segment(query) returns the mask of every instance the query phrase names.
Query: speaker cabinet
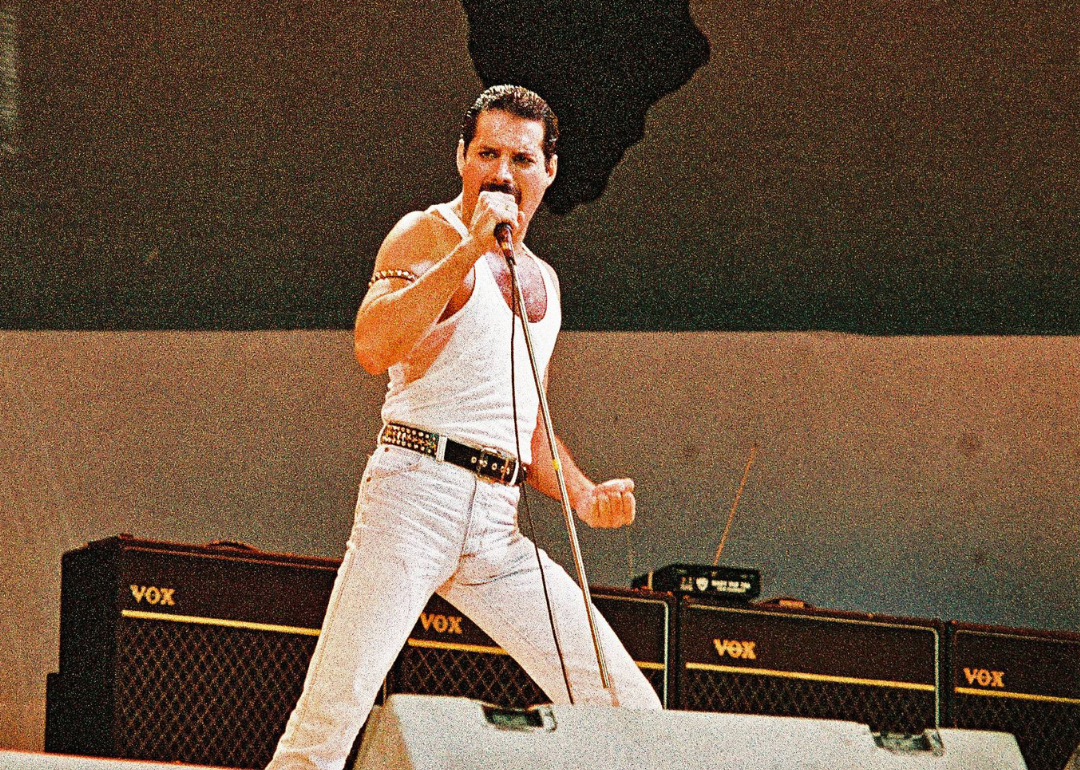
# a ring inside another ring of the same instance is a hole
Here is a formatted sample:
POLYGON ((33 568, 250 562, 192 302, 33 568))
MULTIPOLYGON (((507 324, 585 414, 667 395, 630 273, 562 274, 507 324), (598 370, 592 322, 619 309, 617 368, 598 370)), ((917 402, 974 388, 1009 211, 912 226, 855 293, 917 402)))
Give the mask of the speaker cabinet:
POLYGON ((503 710, 465 699, 425 696, 394 695, 373 715, 355 770, 578 770, 589 768, 616 768, 620 770, 898 770, 1023 770, 1024 763, 1013 737, 1003 733, 948 730, 932 731, 902 742, 887 742, 860 723, 751 715, 638 710, 580 706, 544 706, 528 711, 503 710))
MULTIPOLYGON (((386 681, 385 695, 401 693, 467 697, 502 706, 521 708, 550 701, 537 685, 514 660, 471 621, 438 596, 434 596, 419 619, 386 681)), ((672 599, 667 593, 592 587, 592 600, 653 686, 664 705, 668 704, 670 662, 673 656, 669 633, 672 617, 672 599)))
POLYGON ((338 561, 264 553, 229 544, 203 547, 163 543, 120 536, 92 543, 62 557, 60 671, 48 678, 46 750, 51 752, 249 768, 266 765, 301 690, 337 569, 338 561))
POLYGON ((951 695, 947 718, 948 724, 958 727, 1005 731, 1014 734, 1030 770, 1063 770, 1080 743, 1080 636, 1072 634, 1014 630, 955 623, 949 626, 950 647, 948 684, 951 695))
POLYGON ((869 615, 763 605, 727 606, 684 597, 679 608, 678 709, 850 720, 867 724, 876 731, 918 733, 941 724, 938 688, 943 625, 935 621, 897 619, 869 615))

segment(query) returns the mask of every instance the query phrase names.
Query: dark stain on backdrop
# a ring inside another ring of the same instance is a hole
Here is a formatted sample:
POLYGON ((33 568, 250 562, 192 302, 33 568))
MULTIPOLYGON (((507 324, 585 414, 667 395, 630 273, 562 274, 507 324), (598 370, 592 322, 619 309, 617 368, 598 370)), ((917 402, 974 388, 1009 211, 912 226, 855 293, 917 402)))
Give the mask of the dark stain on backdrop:
POLYGON ((577 205, 597 199, 604 191, 610 174, 629 147, 644 138, 646 113, 657 100, 684 85, 709 58, 709 42, 690 17, 688 0, 523 0, 462 0, 470 25, 469 51, 485 87, 506 83, 520 84, 543 95, 560 118, 559 173, 544 202, 553 213, 567 214, 577 205))
POLYGON ((569 133, 560 158, 564 174, 532 242, 561 272, 568 329, 838 330, 881 334, 1080 333, 1080 176, 1080 70, 1071 3, 929 4, 766 1, 684 4, 506 3, 311 2, 261 5, 102 0, 91 5, 44 0, 15 6, 16 82, 5 75, 5 101, 19 105, 18 119, 5 122, 0 191, 0 328, 232 329, 349 328, 381 239, 402 213, 457 194, 453 155, 461 115, 482 85, 526 64, 563 111, 569 133), (575 66, 567 57, 576 50, 589 63, 575 66))

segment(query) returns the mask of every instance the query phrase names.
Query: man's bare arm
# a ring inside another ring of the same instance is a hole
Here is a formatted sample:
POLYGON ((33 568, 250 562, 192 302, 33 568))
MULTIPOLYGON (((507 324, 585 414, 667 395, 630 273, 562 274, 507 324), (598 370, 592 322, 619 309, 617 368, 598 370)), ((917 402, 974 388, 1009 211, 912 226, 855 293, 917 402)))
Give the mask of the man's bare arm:
POLYGON ((439 319, 455 291, 459 289, 472 266, 483 253, 483 246, 472 238, 464 238, 451 247, 433 215, 415 212, 403 218, 386 237, 376 258, 374 271, 405 270, 419 277, 411 283, 401 278, 386 278, 373 284, 363 299, 356 317, 354 329, 354 349, 357 360, 370 374, 379 374, 404 358, 439 319))
MULTIPOLYGON (((633 492, 635 483, 630 479, 614 479, 598 484, 591 481, 580 469, 561 440, 556 436, 559 460, 563 473, 571 506, 581 520, 592 527, 611 528, 620 527, 632 523, 635 516, 636 502, 633 492)), ((538 421, 531 444, 532 462, 528 469, 528 483, 539 491, 556 499, 560 497, 555 471, 552 462, 548 438, 538 414, 538 421)))
POLYGON ((460 288, 473 265, 484 253, 497 249, 493 233, 496 223, 508 221, 524 222, 524 215, 518 211, 514 196, 502 192, 484 191, 478 196, 468 227, 469 233, 462 240, 433 214, 415 212, 404 217, 391 231, 383 242, 375 261, 375 272, 390 270, 407 270, 420 277, 411 284, 400 278, 389 278, 378 281, 371 287, 360 306, 354 328, 354 348, 357 359, 369 373, 379 374, 405 357, 439 319, 456 291, 460 288))

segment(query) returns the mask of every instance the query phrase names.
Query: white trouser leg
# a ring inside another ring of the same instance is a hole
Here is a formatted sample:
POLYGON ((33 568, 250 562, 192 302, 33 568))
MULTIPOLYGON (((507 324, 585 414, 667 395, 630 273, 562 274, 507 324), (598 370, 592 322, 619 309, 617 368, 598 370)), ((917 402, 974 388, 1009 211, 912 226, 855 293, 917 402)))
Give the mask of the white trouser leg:
MULTIPOLYGON (((568 699, 550 628, 534 549, 516 528, 517 489, 475 480, 467 471, 400 448, 380 447, 369 462, 358 500, 356 521, 333 591, 303 691, 270 764, 271 770, 340 770, 386 674, 435 587, 517 659, 554 702, 565 703, 568 699)), ((544 556, 545 569, 575 702, 609 705, 612 699, 601 686, 580 590, 566 572, 544 556)), ((620 706, 660 708, 658 697, 607 624, 597 613, 604 651, 620 706)))
MULTIPOLYGON (((438 592, 463 612, 515 658, 555 704, 570 702, 554 643, 533 543, 517 531, 514 505, 489 503, 488 528, 473 538, 457 572, 438 592)), ((581 590, 568 574, 541 551, 545 575, 575 704, 612 705, 611 695, 602 686, 581 590)), ((599 612, 594 612, 608 669, 618 705, 636 708, 662 708, 657 694, 599 612)), ((480 484, 477 490, 477 504, 483 496, 517 500, 504 486, 480 484)))
POLYGON ((333 589, 318 642, 306 677, 304 689, 268 768, 275 770, 340 770, 388 672, 431 594, 456 568, 471 505, 472 489, 457 478, 447 480, 441 466, 420 465, 430 459, 406 450, 379 448, 369 463, 358 499, 356 521, 333 589))

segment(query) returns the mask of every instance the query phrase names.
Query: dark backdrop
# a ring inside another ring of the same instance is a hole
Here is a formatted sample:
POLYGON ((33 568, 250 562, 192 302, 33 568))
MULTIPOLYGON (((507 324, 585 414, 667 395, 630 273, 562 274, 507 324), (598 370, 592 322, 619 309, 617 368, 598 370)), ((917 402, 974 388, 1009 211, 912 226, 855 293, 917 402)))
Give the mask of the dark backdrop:
MULTIPOLYGON (((573 329, 840 330, 883 334, 942 333, 1076 334, 1080 329, 1077 254, 1080 233, 1077 3, 806 1, 734 0, 690 5, 691 15, 710 42, 711 58, 685 86, 650 110, 643 140, 628 151, 601 198, 561 217, 548 212, 534 230, 533 245, 561 270, 567 327, 573 329)), ((1 327, 31 329, 300 329, 349 327, 381 238, 400 215, 456 193, 453 155, 459 117, 481 86, 468 50, 469 25, 460 3, 344 2, 340 0, 259 4, 131 0, 77 4, 47 0, 18 5, 18 151, 4 157, 1 327)))

